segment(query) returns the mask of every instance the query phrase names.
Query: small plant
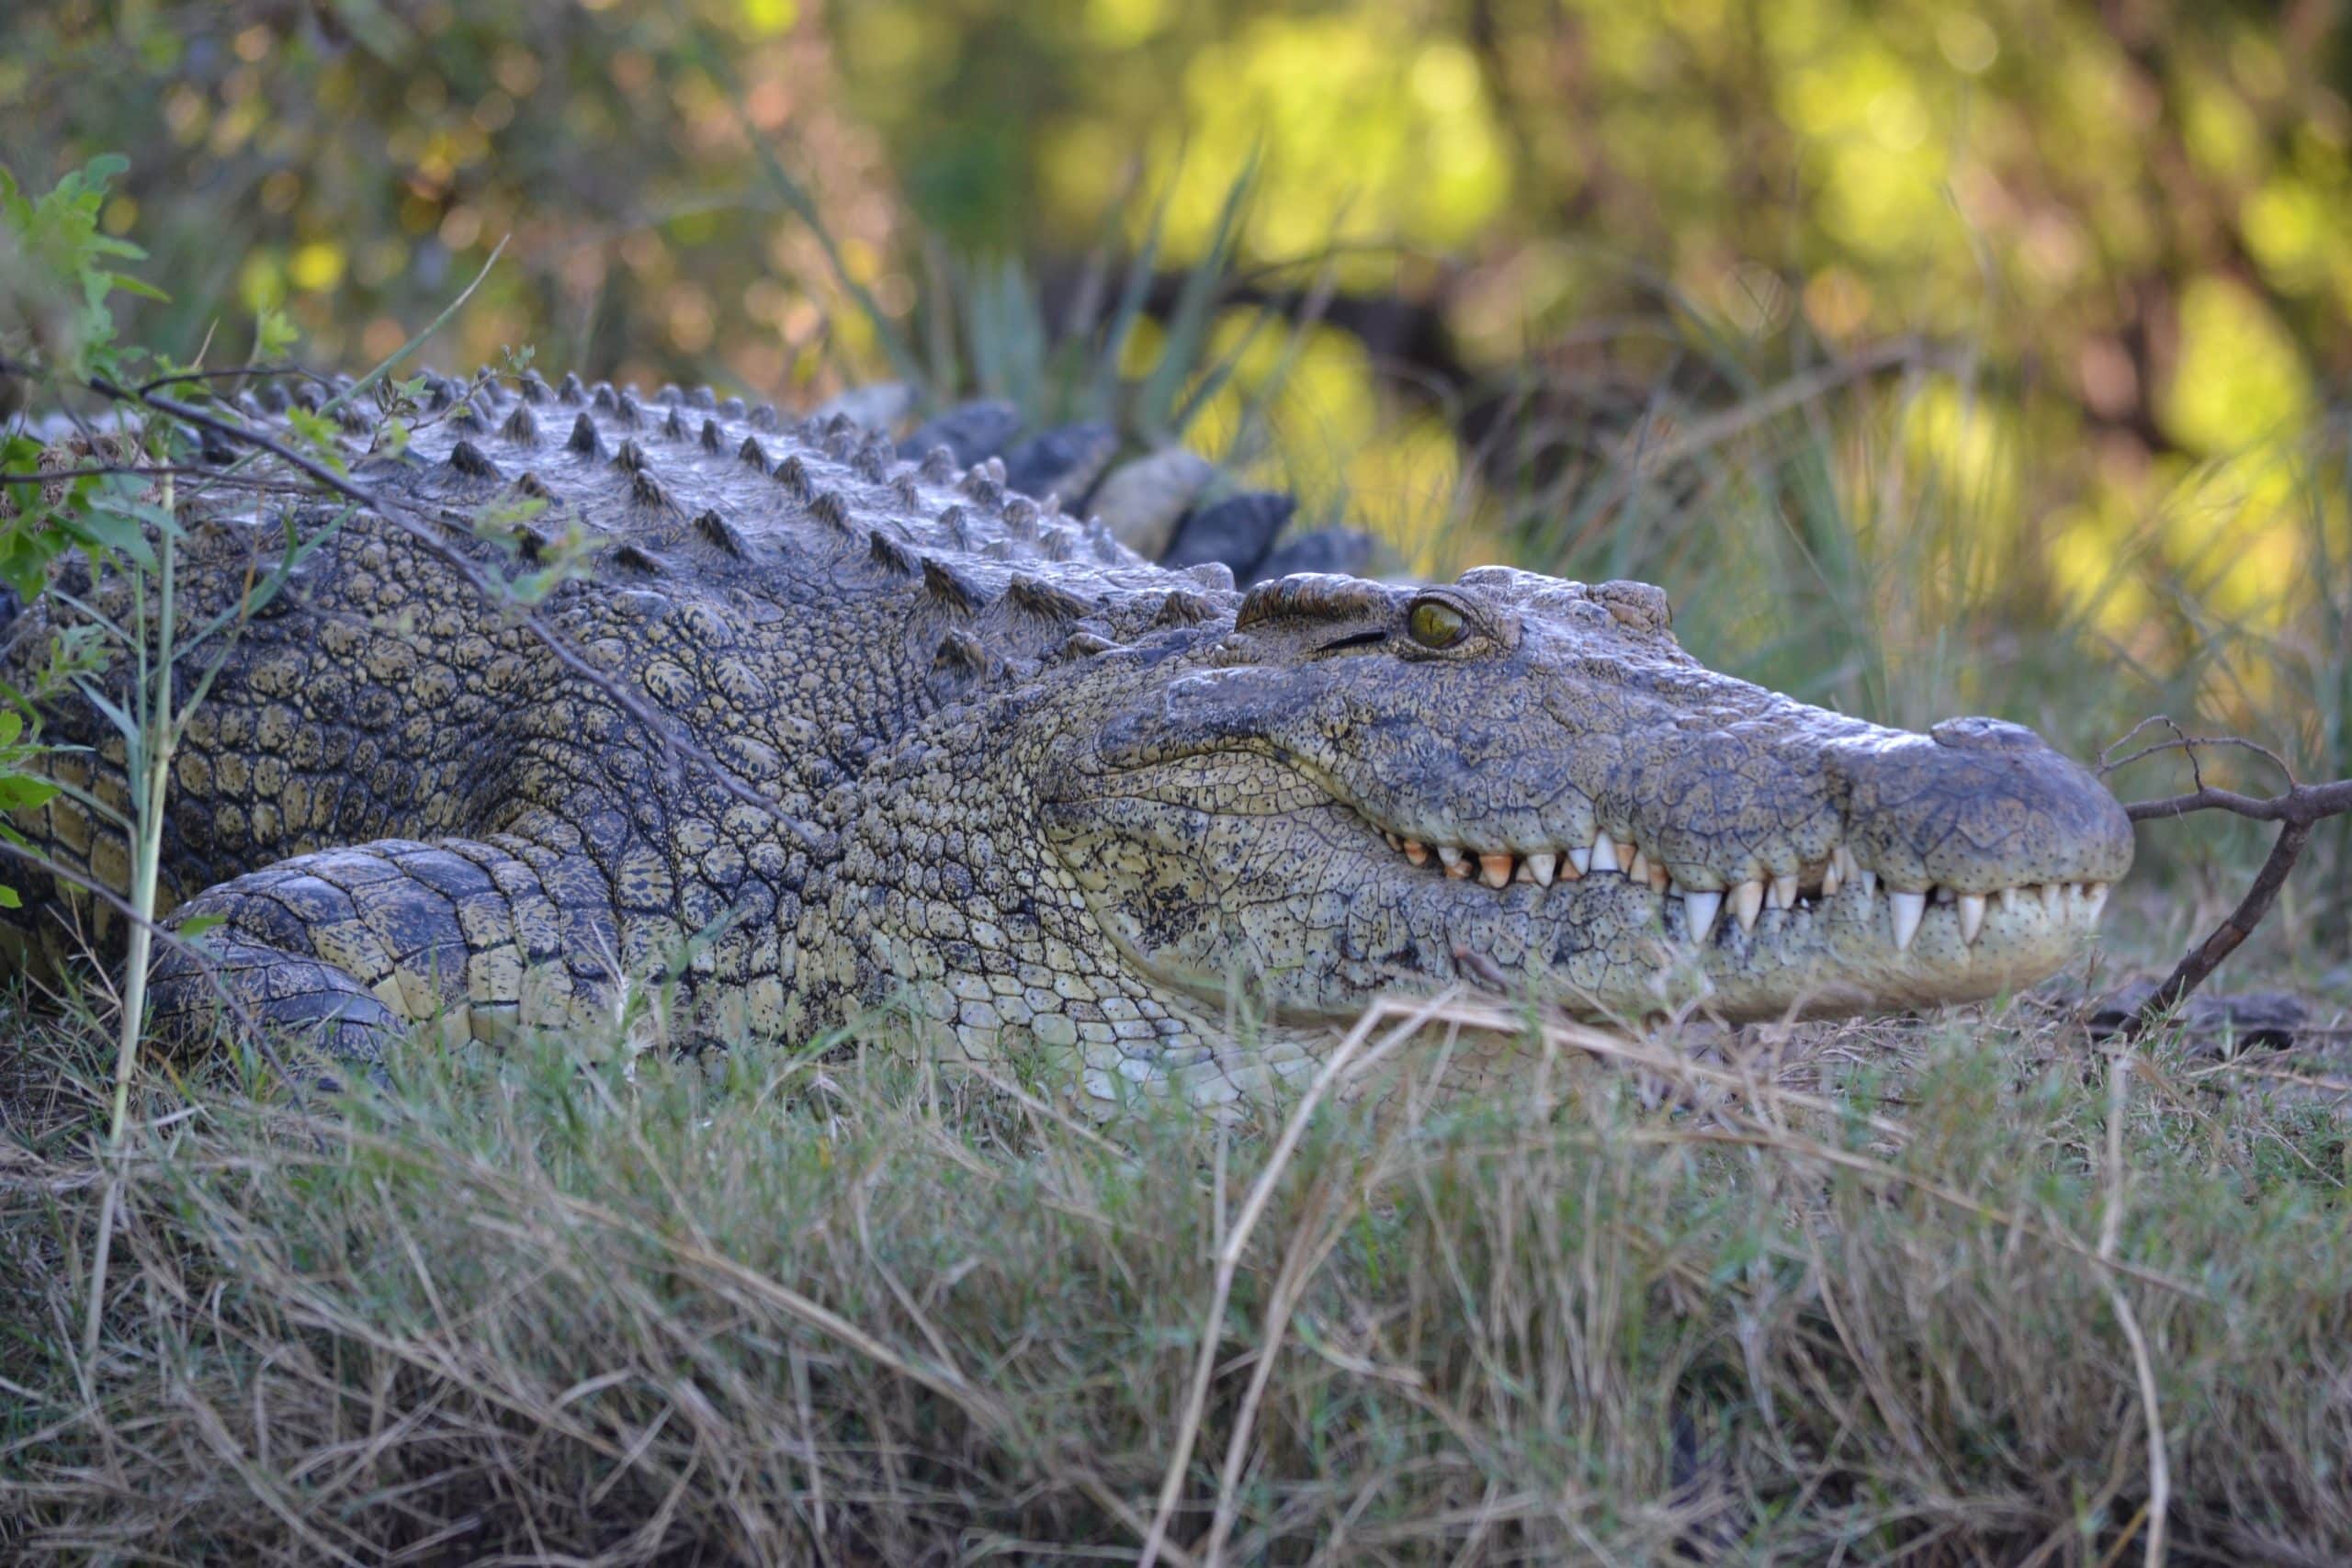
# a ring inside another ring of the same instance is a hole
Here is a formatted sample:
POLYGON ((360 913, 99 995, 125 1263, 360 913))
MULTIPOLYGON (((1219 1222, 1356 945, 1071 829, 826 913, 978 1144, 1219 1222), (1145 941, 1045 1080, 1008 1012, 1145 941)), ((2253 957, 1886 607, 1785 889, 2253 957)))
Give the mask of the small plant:
MULTIPOLYGON (((189 724, 247 626, 350 514, 350 508, 298 531, 290 513, 276 558, 254 574, 236 602, 198 621, 178 601, 179 502, 246 486, 253 448, 233 458, 214 445, 233 430, 211 389, 256 376, 281 375, 297 333, 280 312, 262 312, 248 365, 220 372, 120 342, 107 300, 117 290, 156 295, 115 266, 141 257, 138 246, 97 231, 107 184, 127 164, 100 157, 40 197, 28 197, 0 167, 0 288, 11 309, 0 330, 0 361, 16 423, 0 439, 0 580, 24 606, 48 598, 72 613, 24 687, 0 682, 0 811, 25 813, 62 798, 129 844, 129 883, 120 888, 45 852, 4 818, 0 834, 17 860, 96 903, 100 934, 120 915, 126 928, 105 1145, 111 1164, 94 1244, 83 1347, 94 1355, 101 1323, 133 1077, 144 1036, 147 983, 156 942, 199 939, 208 921, 189 920, 164 937, 163 842, 174 759, 189 724), (66 778, 55 763, 65 748, 43 737, 43 705, 70 691, 103 721, 112 739, 96 750, 129 785, 122 800, 66 778)), ((331 417, 336 404, 381 380, 393 360, 315 410, 287 410, 284 456, 331 477, 345 472, 331 417)), ((521 603, 535 602, 572 557, 564 554, 510 586, 521 603)), ((386 384, 388 408, 413 407, 419 387, 386 384)), ((0 908, 20 908, 20 894, 0 883, 0 908)), ((398 417, 387 421, 388 440, 402 438, 398 417)))
MULTIPOLYGON (((14 826, 0 830, 44 873, 118 908, 128 924, 106 1149, 119 1156, 128 1129, 130 1089, 144 1032, 146 986, 160 913, 162 843, 173 758, 187 724, 220 669, 241 619, 276 593, 304 549, 290 546, 277 573, 264 575, 240 615, 185 631, 175 604, 175 468, 163 427, 116 416, 96 430, 77 413, 72 394, 119 385, 155 355, 119 342, 107 299, 117 290, 161 296, 114 267, 142 256, 137 246, 97 231, 107 183, 128 164, 113 156, 96 160, 37 199, 26 197, 7 170, 0 169, 0 213, 9 243, 6 288, 12 306, 6 369, 20 409, 54 405, 71 435, 55 442, 19 429, 0 443, 9 479, 5 532, 0 532, 0 578, 26 603, 51 596, 82 613, 76 634, 54 638, 42 678, 29 693, 0 682, 0 806, 24 812, 66 795, 81 811, 121 832, 131 847, 129 887, 111 889, 34 852, 14 826), (126 804, 62 780, 46 765, 60 749, 40 743, 40 703, 70 684, 114 729, 130 790, 126 804), (84 557, 87 596, 68 590, 51 570, 70 552, 84 557), (204 649, 212 657, 190 682, 175 686, 181 660, 204 649)), ((96 1353, 119 1182, 109 1178, 97 1227, 85 1331, 85 1354, 96 1353)), ((264 320, 258 338, 266 354, 288 346, 284 322, 264 320)), ((0 903, 16 908, 21 899, 7 887, 0 903)), ((188 373, 165 366, 166 379, 188 373)))

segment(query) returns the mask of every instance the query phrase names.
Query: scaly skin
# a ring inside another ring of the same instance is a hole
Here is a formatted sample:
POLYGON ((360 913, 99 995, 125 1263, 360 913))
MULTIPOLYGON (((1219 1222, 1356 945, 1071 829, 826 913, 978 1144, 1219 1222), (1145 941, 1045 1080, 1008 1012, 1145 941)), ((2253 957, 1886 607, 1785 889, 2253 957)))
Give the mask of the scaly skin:
MULTIPOLYGON (((1313 1064, 1316 1045, 1375 994, 1475 980, 1532 988, 1589 1016, 1629 1018, 1697 999, 1730 1019, 1849 1011, 1983 997, 2045 976, 2076 947, 2132 854, 2127 821, 2098 782, 2016 726, 1967 718, 1918 737, 1827 713, 1707 671, 1676 646, 1656 588, 1570 583, 1497 567, 1427 589, 1299 576, 1236 593, 1220 568, 1168 572, 937 454, 916 466, 842 423, 794 428, 701 394, 654 402, 532 380, 424 426, 400 458, 362 458, 370 433, 350 433, 355 478, 401 515, 352 514, 236 646, 178 759, 165 860, 179 914, 223 917, 204 937, 217 976, 252 1014, 362 1060, 421 1021, 481 1037, 610 1014, 624 984, 679 970, 697 1032, 806 1034, 881 1009, 925 1049, 1046 1071, 1106 1102, 1139 1085, 1221 1103, 1313 1064), (679 757, 416 540, 419 526, 488 567, 504 507, 548 496, 538 536, 575 522, 605 539, 592 574, 558 591, 544 614, 556 636, 695 739, 726 773, 679 757)), ((229 607, 284 540, 283 502, 190 504, 179 599, 190 625, 229 607)), ((64 795, 19 824, 63 863, 120 886, 130 860, 119 833, 64 795)), ((214 980, 167 953, 154 984, 164 1025, 192 1030, 216 1010, 214 980)), ((60 769, 112 804, 125 798, 119 746, 60 769)), ((40 609, 12 632, 18 667, 47 642, 40 609)), ((67 708, 55 731, 96 739, 91 714, 67 708)), ((303 528, 339 510, 317 496, 297 509, 303 528)))

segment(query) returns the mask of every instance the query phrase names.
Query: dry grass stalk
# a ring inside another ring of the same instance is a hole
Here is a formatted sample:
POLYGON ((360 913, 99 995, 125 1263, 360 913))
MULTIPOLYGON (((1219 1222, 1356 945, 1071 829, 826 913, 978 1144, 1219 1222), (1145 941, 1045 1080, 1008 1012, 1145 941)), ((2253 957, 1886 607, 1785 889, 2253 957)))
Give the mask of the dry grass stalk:
MULTIPOLYGON (((746 1048, 715 1078, 656 1052, 624 1068, 594 1041, 398 1063, 399 1089, 328 1116, 148 1087, 123 1165, 126 1221, 99 1357, 81 1361, 73 1336, 0 1343, 0 1516, 23 1521, 10 1549, 32 1557, 198 1549, 266 1562, 441 1553, 855 1561, 1073 1546, 1183 1563, 1306 1557, 1448 1561, 1744 1552, 1763 1561, 1959 1557, 2089 1562, 2110 1551, 2323 1557, 2352 1541, 2352 1495, 2309 1348, 2352 1341, 2352 1240, 2324 1205, 2341 1188, 2340 1134, 2290 1103, 2212 1111, 2177 1095, 2114 1096, 2163 1064, 2139 1053, 2084 1084, 2060 1024, 2028 1008, 1970 1022, 1802 1030, 1785 1054, 1700 1062, 1672 1035, 1628 1041, 1457 997, 1376 1010, 1326 1065, 1322 1094, 1219 1130, 1174 1117, 1094 1127, 1028 1087, 746 1048), (1515 1098, 1436 1099, 1452 1040, 1516 1032, 1534 1066, 1515 1098), (1865 1074, 1839 1090, 1814 1083, 1826 1061, 1865 1074)), ((87 1154, 36 1138, 0 1165, 0 1288, 10 1321, 70 1323, 94 1193, 74 1184, 87 1154)))

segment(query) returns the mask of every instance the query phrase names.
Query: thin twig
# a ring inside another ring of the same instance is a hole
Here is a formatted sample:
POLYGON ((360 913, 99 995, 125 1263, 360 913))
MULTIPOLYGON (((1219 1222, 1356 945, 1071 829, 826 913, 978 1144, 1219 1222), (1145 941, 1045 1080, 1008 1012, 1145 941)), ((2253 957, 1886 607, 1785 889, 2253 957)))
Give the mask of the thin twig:
POLYGON ((248 378, 264 379, 277 378, 296 378, 309 380, 322 386, 328 384, 327 378, 296 364, 288 363, 276 366, 249 364, 212 368, 193 368, 171 373, 142 383, 136 389, 138 394, 143 396, 180 384, 209 382, 223 379, 248 378))
POLYGON ((19 472, 0 472, 0 485, 28 484, 45 485, 56 481, 67 481, 85 478, 115 476, 140 478, 183 478, 210 479, 218 477, 219 469, 198 465, 145 464, 102 464, 43 471, 19 472))
MULTIPOLYGON (((379 493, 289 446, 241 423, 220 418, 182 401, 155 395, 141 396, 100 376, 89 381, 90 389, 110 399, 151 409, 278 458, 322 487, 372 511, 400 529, 490 603, 502 602, 495 582, 432 528, 403 517, 401 508, 379 493)), ((526 612, 520 624, 565 668, 645 729, 666 753, 705 768, 721 792, 779 820, 807 849, 819 850, 823 844, 818 832, 775 807, 775 803, 737 780, 710 750, 667 722, 642 699, 609 678, 548 627, 537 614, 526 612)))
POLYGON ((2236 908, 2206 938, 2184 956, 2165 979, 2119 1032, 2125 1042, 2137 1040, 2168 1015, 2249 937, 2269 909, 2308 840, 2312 827, 2307 822, 2290 821, 2281 829, 2256 878, 2236 908))
POLYGON ((2276 751, 2259 743, 2237 736, 2190 736, 2167 716, 2156 715, 2142 720, 2121 738, 2103 750, 2096 773, 2101 777, 2145 758, 2169 750, 2182 750, 2189 761, 2196 786, 2203 788, 2201 763, 2196 752, 2199 747, 2222 747, 2247 750, 2269 761, 2292 786, 2297 781, 2292 770, 2276 751), (2172 730, 2175 739, 2143 747, 2118 759, 2112 754, 2145 729, 2160 723, 2172 730))
POLYGON ((2316 785, 2298 783, 2292 770, 2275 750, 2241 737, 2191 737, 2167 716, 2145 718, 2101 754, 2100 775, 2157 753, 2179 750, 2189 762, 2194 788, 2188 793, 2126 805, 2126 816, 2133 822, 2169 819, 2199 810, 2221 810, 2251 819, 2281 823, 2280 831, 2254 882, 2237 906, 2202 942, 2191 949, 2118 1032, 2126 1043, 2136 1040, 2163 1021, 2252 934, 2269 910, 2319 820, 2352 812, 2352 778, 2316 785), (2260 798, 2205 783, 2197 749, 2211 746, 2231 747, 2261 755, 2287 778, 2289 788, 2277 795, 2260 798), (2174 739, 2145 746, 2118 759, 2113 754, 2149 727, 2160 724, 2173 730, 2174 739))

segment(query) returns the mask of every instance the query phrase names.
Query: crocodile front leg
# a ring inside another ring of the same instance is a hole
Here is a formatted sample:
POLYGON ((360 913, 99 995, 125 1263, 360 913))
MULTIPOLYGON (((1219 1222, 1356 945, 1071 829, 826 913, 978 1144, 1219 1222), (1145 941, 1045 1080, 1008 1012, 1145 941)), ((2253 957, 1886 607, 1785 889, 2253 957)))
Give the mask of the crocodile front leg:
POLYGON ((592 861, 499 834, 483 840, 386 840, 291 858, 203 892, 176 910, 172 925, 212 916, 222 923, 201 931, 198 955, 176 945, 164 950, 153 978, 154 1026, 169 1039, 201 1035, 219 1019, 224 997, 262 1027, 345 1060, 375 1063, 389 1043, 419 1021, 438 1021, 445 1039, 493 1038, 511 1027, 578 1023, 602 1011, 621 978, 622 934, 611 886, 592 861))

